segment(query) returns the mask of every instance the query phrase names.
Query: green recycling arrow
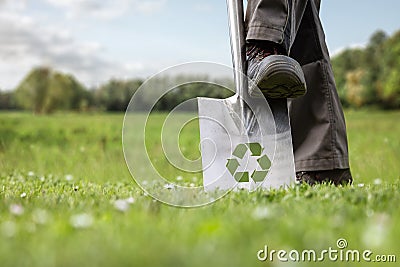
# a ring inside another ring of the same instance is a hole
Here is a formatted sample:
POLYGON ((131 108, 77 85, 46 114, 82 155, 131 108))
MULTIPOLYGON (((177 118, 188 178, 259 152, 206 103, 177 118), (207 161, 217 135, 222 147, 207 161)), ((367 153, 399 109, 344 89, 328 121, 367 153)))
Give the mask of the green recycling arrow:
POLYGON ((268 173, 268 171, 254 171, 252 175, 251 176, 252 179, 256 182, 263 182, 268 173))
POLYGON ((244 144, 239 144, 235 149, 233 153, 233 155, 239 158, 239 159, 243 159, 243 158, 245 155, 248 149, 246 145, 244 144))
POLYGON ((249 173, 247 172, 238 172, 236 173, 235 173, 234 177, 237 182, 249 182, 249 173))
POLYGON ((262 146, 258 143, 251 143, 247 144, 247 145, 250 150, 252 154, 252 156, 261 156, 261 154, 263 150, 262 146))
POLYGON ((248 143, 242 144, 237 145, 232 154, 236 158, 227 159, 227 163, 226 166, 228 170, 237 182, 249 182, 251 178, 255 182, 263 182, 267 176, 269 170, 271 166, 271 162, 266 154, 262 155, 264 148, 258 143, 248 143), (248 151, 252 152, 251 153, 251 157, 257 157, 257 162, 261 170, 253 170, 251 177, 249 171, 237 171, 240 165, 239 160, 243 160, 245 156, 248 151))
POLYGON ((263 169, 261 170, 266 170, 270 168, 271 167, 271 163, 267 155, 265 155, 263 156, 257 160, 259 164, 259 166, 263 169))
POLYGON ((233 159, 228 159, 228 163, 226 165, 227 168, 231 174, 232 175, 234 175, 236 171, 240 165, 238 161, 239 160, 233 159))

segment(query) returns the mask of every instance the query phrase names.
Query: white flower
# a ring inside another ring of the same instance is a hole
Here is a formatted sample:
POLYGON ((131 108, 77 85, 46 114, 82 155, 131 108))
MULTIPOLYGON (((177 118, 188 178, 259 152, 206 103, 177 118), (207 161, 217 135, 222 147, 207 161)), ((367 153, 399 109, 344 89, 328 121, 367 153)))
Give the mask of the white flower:
POLYGON ((130 197, 126 199, 126 202, 130 203, 128 204, 133 204, 135 201, 136 200, 132 197, 130 197))
POLYGON ((387 237, 389 228, 388 226, 390 217, 386 214, 377 214, 371 218, 369 222, 364 230, 364 232, 362 240, 363 241, 365 246, 368 247, 374 247, 372 248, 380 247, 383 245, 387 237))
POLYGON ((27 196, 28 195, 24 192, 19 196, 22 198, 26 198, 27 196))
POLYGON ((183 177, 181 176, 179 176, 175 179, 178 181, 182 181, 183 179, 183 177))
POLYGON ((69 174, 65 175, 65 179, 68 181, 72 181, 73 180, 73 176, 74 175, 69 174))
POLYGON ((75 228, 80 229, 89 228, 93 223, 93 218, 90 214, 82 213, 83 214, 79 214, 71 216, 70 220, 70 224, 75 228))
POLYGON ((28 176, 32 176, 31 177, 35 175, 33 171, 29 171, 28 174, 28 176))
POLYGON ((264 206, 265 207, 258 207, 253 211, 252 216, 255 219, 259 220, 267 218, 271 216, 271 213, 269 208, 264 206))
POLYGON ((362 188, 366 185, 362 183, 361 183, 357 185, 359 186, 358 187, 362 188))
POLYGON ((166 184, 165 183, 164 188, 170 190, 175 188, 175 185, 173 184, 166 184))
POLYGON ((11 214, 19 216, 22 215, 24 213, 24 209, 21 205, 17 204, 11 204, 9 208, 10 213, 13 213, 11 214))
POLYGON ((116 200, 114 203, 114 207, 118 210, 122 212, 126 212, 129 208, 129 203, 125 200, 116 200))
POLYGON ((382 180, 379 178, 378 178, 374 180, 374 184, 377 185, 381 185, 382 184, 382 180))
POLYGON ((191 187, 195 187, 195 184, 194 183, 190 183, 189 187, 190 186, 191 187))

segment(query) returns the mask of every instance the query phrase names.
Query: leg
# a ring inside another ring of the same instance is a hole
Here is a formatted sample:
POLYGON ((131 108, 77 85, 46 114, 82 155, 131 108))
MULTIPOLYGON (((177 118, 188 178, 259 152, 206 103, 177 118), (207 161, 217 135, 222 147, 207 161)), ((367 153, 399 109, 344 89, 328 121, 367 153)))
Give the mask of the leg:
POLYGON ((290 40, 291 18, 290 13, 292 0, 289 1, 285 0, 249 0, 247 6, 246 19, 247 41, 256 40, 270 41, 281 45, 288 53, 290 45, 290 40))
POLYGON ((320 0, 309 0, 305 7, 301 22, 298 27, 297 34, 291 49, 290 56, 297 60, 302 66, 306 79, 308 89, 308 93, 303 97, 293 100, 290 109, 290 113, 292 125, 292 133, 295 156, 296 171, 315 171, 339 169, 345 169, 349 168, 347 139, 345 121, 342 109, 336 88, 328 51, 322 26, 319 17, 319 12, 320 0))
MULTIPOLYGON (((303 71, 299 63, 295 60, 287 56, 295 36, 294 32, 296 23, 294 19, 294 0, 249 0, 246 14, 247 42, 248 69, 247 73, 248 77, 252 82, 249 83, 249 94, 254 97, 263 95, 267 98, 295 98, 304 95, 306 91, 306 83, 303 71)), ((298 0, 301 2, 308 0, 298 0)))
POLYGON ((328 51, 322 26, 319 18, 320 0, 249 0, 246 18, 246 26, 248 31, 247 38, 249 42, 256 40, 272 42, 281 46, 289 56, 300 63, 304 72, 308 91, 306 95, 300 98, 293 100, 290 106, 290 114, 292 126, 292 133, 295 158, 296 170, 301 176, 305 170, 315 179, 307 179, 311 181, 328 181, 337 184, 351 182, 352 178, 349 169, 348 150, 345 121, 341 105, 337 93, 328 51))
POLYGON ((248 0, 246 19, 247 41, 251 42, 255 40, 260 41, 268 41, 281 45, 288 54, 293 44, 303 16, 308 0, 248 0))

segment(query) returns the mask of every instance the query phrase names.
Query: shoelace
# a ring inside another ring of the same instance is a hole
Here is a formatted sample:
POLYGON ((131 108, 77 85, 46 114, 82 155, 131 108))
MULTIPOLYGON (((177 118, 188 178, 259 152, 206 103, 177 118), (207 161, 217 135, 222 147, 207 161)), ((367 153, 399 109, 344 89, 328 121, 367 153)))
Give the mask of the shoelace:
POLYGON ((278 55, 279 53, 278 49, 274 47, 272 48, 265 48, 260 46, 256 44, 248 44, 246 54, 248 62, 249 61, 255 59, 259 61, 263 60, 266 57, 272 55, 278 55))
POLYGON ((308 173, 306 172, 300 172, 296 173, 296 180, 300 181, 304 179, 304 176, 308 173))

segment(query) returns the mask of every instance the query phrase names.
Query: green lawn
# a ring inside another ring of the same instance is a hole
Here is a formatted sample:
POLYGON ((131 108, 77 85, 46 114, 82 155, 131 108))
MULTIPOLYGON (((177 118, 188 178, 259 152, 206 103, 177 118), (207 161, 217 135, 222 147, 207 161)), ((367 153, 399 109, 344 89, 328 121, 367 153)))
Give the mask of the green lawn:
MULTIPOLYGON (((325 185, 316 187, 298 186, 286 191, 259 192, 251 194, 244 192, 232 193, 212 205, 196 209, 182 209, 170 207, 153 200, 142 192, 134 183, 126 167, 122 151, 121 137, 123 114, 110 115, 88 114, 58 114, 50 116, 36 116, 20 113, 0 113, 0 266, 197 266, 317 266, 322 263, 282 263, 277 260, 263 262, 257 261, 257 252, 265 246, 276 250, 313 249, 319 252, 330 247, 337 250, 336 241, 340 238, 346 238, 349 249, 370 250, 375 254, 400 256, 400 164, 400 112, 347 111, 351 164, 355 183, 353 187, 337 188, 325 185)), ((190 138, 181 138, 180 142, 184 152, 196 159, 198 134, 196 125, 192 124, 187 133, 190 138)), ((148 145, 156 154, 160 149, 160 142, 154 138, 165 115, 157 115, 149 126, 153 133, 148 145)), ((156 167, 174 179, 175 174, 165 161, 160 161, 156 167)), ((327 257, 324 266, 355 266, 359 264, 329 261, 327 257)), ((201 183, 199 176, 182 177, 184 183, 201 183)), ((397 266, 398 263, 364 263, 358 266, 397 266)))

